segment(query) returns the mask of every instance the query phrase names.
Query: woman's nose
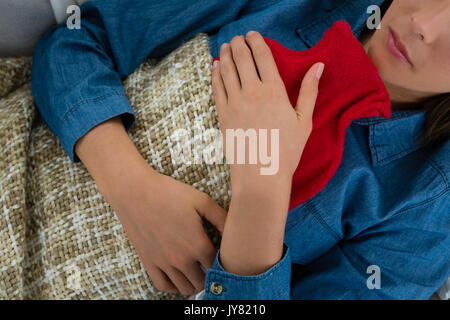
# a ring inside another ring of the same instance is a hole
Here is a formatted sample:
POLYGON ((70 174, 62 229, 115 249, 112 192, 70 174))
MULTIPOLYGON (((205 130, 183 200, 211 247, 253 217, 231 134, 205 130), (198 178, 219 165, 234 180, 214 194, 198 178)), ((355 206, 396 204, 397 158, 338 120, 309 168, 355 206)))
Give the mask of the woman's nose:
POLYGON ((437 3, 435 2, 427 4, 426 6, 421 8, 416 12, 411 15, 411 20, 413 27, 413 31, 419 39, 428 44, 434 42, 442 33, 446 33, 450 35, 450 0, 445 0, 437 3))

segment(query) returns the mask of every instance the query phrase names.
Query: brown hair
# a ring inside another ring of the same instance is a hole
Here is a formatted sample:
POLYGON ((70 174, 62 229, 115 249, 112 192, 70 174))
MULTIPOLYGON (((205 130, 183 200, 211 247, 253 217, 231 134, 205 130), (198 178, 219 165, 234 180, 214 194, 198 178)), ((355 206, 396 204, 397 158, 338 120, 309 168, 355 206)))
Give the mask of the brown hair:
POLYGON ((425 112, 425 119, 424 130, 420 140, 423 146, 430 147, 436 146, 447 140, 450 135, 450 93, 444 93, 446 94, 441 94, 428 99, 424 102, 422 108, 425 112))

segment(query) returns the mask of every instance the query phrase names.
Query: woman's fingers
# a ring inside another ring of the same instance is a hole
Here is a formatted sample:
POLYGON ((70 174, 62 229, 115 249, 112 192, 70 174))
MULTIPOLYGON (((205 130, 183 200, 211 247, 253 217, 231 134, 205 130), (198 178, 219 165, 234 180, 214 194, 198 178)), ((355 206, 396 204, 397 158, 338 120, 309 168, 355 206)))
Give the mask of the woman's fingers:
POLYGON ((319 89, 319 82, 324 69, 324 63, 316 63, 310 68, 303 78, 297 101, 295 108, 297 114, 300 119, 304 119, 309 121, 312 120, 313 113, 315 107, 319 89))
POLYGON ((167 276, 169 277, 172 282, 178 289, 181 294, 186 295, 190 295, 194 293, 195 292, 195 288, 182 272, 177 269, 173 267, 169 267, 166 271, 167 276))
POLYGON ((154 265, 149 265, 151 266, 147 266, 147 271, 149 274, 150 278, 152 281, 154 287, 158 290, 163 291, 169 293, 179 293, 178 289, 176 287, 165 273, 160 269, 154 265))
POLYGON ((220 109, 227 104, 227 95, 221 74, 220 73, 220 63, 217 59, 213 64, 212 71, 212 87, 214 98, 216 105, 216 107, 220 109))
POLYGON ((204 289, 205 283, 205 278, 206 278, 205 274, 200 267, 200 264, 197 262, 192 262, 189 266, 188 265, 184 271, 183 271, 186 276, 194 287, 195 288, 195 292, 199 292, 204 289))
POLYGON ((275 80, 279 80, 280 78, 276 64, 271 51, 264 39, 258 32, 253 31, 249 31, 246 36, 246 40, 250 47, 260 76, 262 83, 275 80))
POLYGON ((212 268, 217 252, 208 236, 205 231, 198 235, 200 239, 195 246, 194 251, 195 249, 195 255, 197 256, 197 260, 204 269, 205 270, 212 268))
POLYGON ((225 43, 221 46, 220 57, 220 71, 228 97, 230 97, 234 92, 238 92, 240 90, 241 86, 237 70, 235 64, 233 60, 231 48, 230 44, 225 43))
POLYGON ((233 59, 236 65, 240 80, 242 88, 244 88, 249 85, 260 82, 255 65, 251 51, 248 46, 243 36, 235 36, 231 41, 230 45, 232 50, 233 59))

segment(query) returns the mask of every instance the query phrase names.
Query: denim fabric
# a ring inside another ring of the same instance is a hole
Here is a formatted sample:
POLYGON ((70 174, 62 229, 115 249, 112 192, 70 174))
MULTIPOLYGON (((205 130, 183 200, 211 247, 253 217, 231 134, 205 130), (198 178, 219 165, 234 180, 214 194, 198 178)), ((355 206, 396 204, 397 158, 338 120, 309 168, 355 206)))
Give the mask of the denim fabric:
MULTIPOLYGON (((289 212, 286 226, 284 255, 281 261, 263 274, 255 276, 241 276, 228 273, 220 264, 218 251, 213 267, 207 271, 204 299, 427 299, 450 275, 450 183, 450 145, 448 141, 437 148, 421 148, 415 139, 423 129, 424 115, 423 111, 394 111, 390 120, 377 117, 354 120, 348 129, 341 165, 326 187, 312 198, 289 212), (371 265, 380 269, 380 288, 371 289, 371 265), (220 284, 223 289, 217 296, 210 288, 212 283, 220 284)), ((254 0, 206 1, 98 0, 82 5, 82 30, 70 30, 61 25, 50 30, 39 43, 34 55, 32 89, 38 107, 45 121, 58 137, 69 156, 75 162, 79 160, 73 150, 75 142, 94 126, 119 114, 128 130, 133 125, 135 116, 121 85, 121 80, 148 57, 161 57, 201 31, 210 34, 211 55, 216 58, 221 43, 230 41, 233 36, 254 29, 294 50, 308 49, 319 41, 326 29, 338 20, 346 20, 351 26, 355 36, 359 36, 369 15, 366 11, 370 4, 383 4, 383 0, 254 0)))
POLYGON ((205 294, 203 299, 226 300, 234 299, 245 300, 263 299, 270 300, 286 300, 290 299, 289 283, 291 274, 291 264, 289 250, 288 246, 284 246, 283 258, 274 266, 264 273, 254 276, 248 276, 232 274, 226 271, 221 265, 219 260, 220 250, 217 254, 212 268, 208 270, 205 285, 205 294), (214 295, 210 289, 213 283, 220 284, 224 291, 219 295, 214 295))

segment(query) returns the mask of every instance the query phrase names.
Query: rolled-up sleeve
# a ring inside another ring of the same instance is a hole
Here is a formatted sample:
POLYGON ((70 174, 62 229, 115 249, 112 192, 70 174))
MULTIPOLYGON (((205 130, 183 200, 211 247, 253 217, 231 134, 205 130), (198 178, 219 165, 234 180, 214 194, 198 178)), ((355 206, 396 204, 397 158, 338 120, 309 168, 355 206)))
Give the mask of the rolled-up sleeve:
POLYGON ((89 34, 86 28, 75 32, 60 26, 45 35, 38 45, 34 56, 32 78, 32 90, 38 108, 44 120, 59 139, 62 145, 72 161, 79 163, 79 159, 74 152, 74 146, 77 140, 95 126, 109 119, 120 115, 127 130, 131 127, 135 120, 134 112, 124 93, 119 74, 115 72, 113 61, 108 55, 108 49, 89 34))
POLYGON ((291 262, 289 249, 285 244, 282 258, 278 263, 265 272, 254 276, 246 276, 229 273, 224 269, 220 263, 220 249, 218 252, 214 262, 212 268, 208 270, 206 275, 204 300, 286 300, 290 299, 291 262))
POLYGON ((148 57, 159 58, 173 50, 183 42, 202 32, 212 32, 236 18, 246 0, 233 0, 232 4, 221 1, 207 1, 201 0, 188 2, 172 0, 167 1, 139 0, 132 1, 112 0, 89 1, 81 7, 81 29, 69 29, 64 23, 54 27, 46 33, 37 45, 33 58, 32 81, 32 91, 38 108, 43 118, 53 132, 60 140, 62 145, 72 161, 77 162, 81 161, 74 152, 75 143, 93 127, 113 117, 120 116, 127 130, 132 127, 135 117, 132 107, 126 97, 121 81, 132 72, 148 57))

